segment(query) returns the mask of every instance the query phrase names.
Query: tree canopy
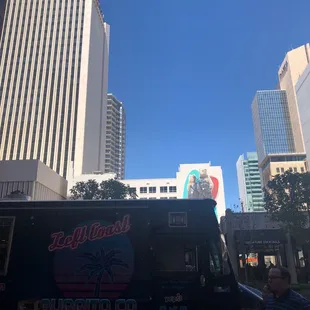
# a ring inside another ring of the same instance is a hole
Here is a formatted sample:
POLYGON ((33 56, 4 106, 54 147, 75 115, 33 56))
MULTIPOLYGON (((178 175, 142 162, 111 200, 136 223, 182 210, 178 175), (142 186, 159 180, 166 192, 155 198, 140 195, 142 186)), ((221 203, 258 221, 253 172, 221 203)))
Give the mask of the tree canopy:
POLYGON ((280 223, 285 230, 296 236, 303 233, 308 221, 310 202, 310 173, 295 173, 288 171, 283 174, 278 174, 269 182, 264 190, 264 200, 265 204, 264 206, 267 212, 271 215, 272 219, 280 223))
POLYGON ((135 199, 137 196, 134 190, 130 188, 130 187, 115 179, 110 179, 99 183, 95 180, 91 179, 86 182, 82 181, 76 183, 70 190, 71 196, 70 198, 74 200, 97 200, 118 199, 122 199, 131 198, 135 199))

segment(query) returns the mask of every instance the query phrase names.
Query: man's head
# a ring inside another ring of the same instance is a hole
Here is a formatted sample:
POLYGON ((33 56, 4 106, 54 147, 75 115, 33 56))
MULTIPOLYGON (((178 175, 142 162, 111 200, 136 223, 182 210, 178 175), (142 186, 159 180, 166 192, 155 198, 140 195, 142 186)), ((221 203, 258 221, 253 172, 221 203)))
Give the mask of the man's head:
POLYGON ((196 176, 195 175, 191 175, 190 178, 190 183, 196 183, 196 176))
POLYGON ((284 292, 289 288, 291 281, 291 277, 290 273, 287 268, 281 267, 274 267, 269 270, 268 284, 272 293, 278 294, 282 294, 284 292))

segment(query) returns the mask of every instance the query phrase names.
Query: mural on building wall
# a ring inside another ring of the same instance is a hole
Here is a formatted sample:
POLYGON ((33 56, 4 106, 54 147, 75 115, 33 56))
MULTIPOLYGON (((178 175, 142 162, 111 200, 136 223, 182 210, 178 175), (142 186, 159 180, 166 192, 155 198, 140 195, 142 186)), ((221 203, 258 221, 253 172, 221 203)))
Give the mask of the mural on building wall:
MULTIPOLYGON (((201 169, 194 169, 190 171, 185 179, 183 193, 183 199, 212 199, 216 200, 218 195, 219 187, 219 182, 218 178, 208 174, 208 170, 205 168, 201 169)), ((219 213, 216 207, 215 212, 218 219, 219 217, 219 213)))
POLYGON ((202 169, 196 170, 197 169, 190 171, 186 178, 184 185, 183 196, 184 199, 206 199, 208 198, 216 200, 218 193, 219 186, 219 182, 217 178, 209 175, 207 169, 202 169))

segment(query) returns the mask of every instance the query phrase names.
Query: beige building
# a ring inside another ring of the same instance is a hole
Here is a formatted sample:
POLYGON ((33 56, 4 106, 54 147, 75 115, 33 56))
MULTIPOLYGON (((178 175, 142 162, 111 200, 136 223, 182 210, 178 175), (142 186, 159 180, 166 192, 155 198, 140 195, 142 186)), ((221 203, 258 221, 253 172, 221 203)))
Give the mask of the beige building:
POLYGON ((38 159, 62 176, 66 177, 70 168, 77 174, 88 173, 104 169, 105 159, 105 131, 107 96, 107 85, 109 46, 109 26, 104 20, 98 0, 73 0, 33 1, 16 0, 7 2, 0 46, 2 53, 0 60, 0 160, 19 160, 38 159))
POLYGON ((294 139, 295 149, 297 153, 301 153, 305 151, 300 119, 298 107, 297 102, 297 97, 295 87, 297 83, 299 78, 303 73, 310 62, 310 45, 309 43, 292 50, 287 53, 285 58, 282 63, 278 72, 279 81, 280 89, 286 91, 289 111, 291 122, 293 135, 294 139))
POLYGON ((30 197, 31 200, 63 200, 67 198, 67 181, 51 169, 38 160, 10 160, 8 161, 0 161, 0 199, 5 197, 16 191, 19 191, 30 197))
POLYGON ((300 118, 304 141, 305 147, 305 151, 307 155, 308 168, 310 164, 310 63, 298 81, 296 88, 300 118))
POLYGON ((275 176, 283 173, 287 171, 302 173, 306 172, 308 170, 307 168, 306 155, 303 153, 298 153, 294 154, 276 154, 268 155, 260 165, 261 169, 262 182, 265 187, 271 179, 275 176))

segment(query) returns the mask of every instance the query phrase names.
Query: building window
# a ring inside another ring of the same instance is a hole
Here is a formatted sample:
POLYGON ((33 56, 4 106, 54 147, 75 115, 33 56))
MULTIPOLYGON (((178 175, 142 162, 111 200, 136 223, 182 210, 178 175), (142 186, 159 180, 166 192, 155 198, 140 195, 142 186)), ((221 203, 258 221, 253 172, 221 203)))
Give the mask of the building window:
POLYGON ((177 191, 177 190, 176 186, 169 186, 169 192, 172 193, 176 193, 177 191))
POLYGON ((295 166, 294 168, 294 172, 296 173, 297 172, 297 168, 295 166))
POLYGON ((176 197, 170 197, 169 199, 170 199, 174 200, 178 198, 176 197))
POLYGON ((301 167, 301 172, 304 173, 305 172, 304 167, 301 167))
POLYGON ((149 197, 149 200, 156 200, 158 198, 154 197, 149 197))
POLYGON ((6 276, 8 268, 10 255, 12 240, 15 221, 15 217, 0 217, 0 237, 1 235, 0 242, 0 275, 6 276))
POLYGON ((160 197, 160 199, 165 200, 169 199, 167 198, 169 197, 160 197))
POLYGON ((280 173, 280 168, 276 168, 276 172, 279 173, 280 173))
POLYGON ((149 193, 156 193, 156 187, 149 187, 149 193))
POLYGON ((163 186, 161 187, 160 188, 160 193, 167 193, 168 191, 168 190, 167 186, 163 186))
POLYGON ((290 172, 293 172, 293 170, 291 166, 289 169, 290 172))
POLYGON ((284 168, 281 168, 281 173, 284 173, 284 168))
POLYGON ((144 193, 143 194, 147 193, 147 187, 140 187, 140 193, 144 193))

